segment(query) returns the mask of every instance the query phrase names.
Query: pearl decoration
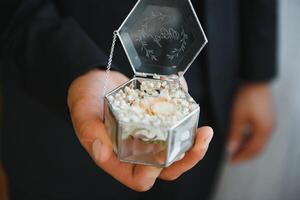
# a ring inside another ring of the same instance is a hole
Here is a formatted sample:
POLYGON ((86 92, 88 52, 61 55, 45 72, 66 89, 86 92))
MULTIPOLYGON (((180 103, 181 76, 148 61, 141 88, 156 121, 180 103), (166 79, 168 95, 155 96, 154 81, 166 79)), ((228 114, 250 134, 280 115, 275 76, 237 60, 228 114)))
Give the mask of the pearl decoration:
POLYGON ((127 134, 121 136, 125 138, 131 135, 132 131, 136 130, 136 127, 130 125, 131 122, 135 124, 141 124, 141 127, 154 127, 149 129, 151 131, 139 131, 137 135, 145 134, 141 139, 147 141, 149 137, 164 140, 167 138, 166 132, 161 129, 168 128, 173 126, 185 117, 190 113, 198 108, 197 104, 189 94, 182 88, 178 82, 173 82, 149 79, 142 79, 137 81, 139 81, 138 88, 136 88, 133 82, 131 84, 121 88, 107 97, 108 102, 112 105, 112 111, 115 113, 118 120, 129 124, 127 134))

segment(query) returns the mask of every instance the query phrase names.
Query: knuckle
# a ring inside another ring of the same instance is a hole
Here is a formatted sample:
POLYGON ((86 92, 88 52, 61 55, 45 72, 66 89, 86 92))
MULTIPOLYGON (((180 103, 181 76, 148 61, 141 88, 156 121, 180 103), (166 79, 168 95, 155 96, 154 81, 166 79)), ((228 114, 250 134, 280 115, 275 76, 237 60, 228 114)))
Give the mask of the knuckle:
POLYGON ((85 122, 81 124, 78 130, 79 133, 78 133, 81 139, 85 139, 89 140, 91 139, 91 135, 95 135, 93 134, 99 130, 102 130, 102 126, 104 126, 105 125, 97 122, 98 121, 88 120, 90 121, 85 121, 85 122))
POLYGON ((75 97, 77 98, 73 97, 71 98, 70 96, 67 100, 69 101, 67 101, 68 107, 72 114, 73 113, 74 113, 82 108, 82 105, 84 105, 85 100, 86 102, 85 98, 83 98, 80 96, 75 97))
POLYGON ((81 139, 84 141, 88 140, 91 130, 92 132, 91 126, 90 126, 86 123, 85 123, 81 125, 78 130, 79 133, 78 133, 81 139))
POLYGON ((88 124, 89 123, 85 123, 83 124, 79 127, 78 128, 76 132, 78 133, 76 134, 78 137, 81 144, 86 147, 90 146, 90 145, 94 140, 95 139, 91 136, 93 131, 94 131, 93 127, 88 124))

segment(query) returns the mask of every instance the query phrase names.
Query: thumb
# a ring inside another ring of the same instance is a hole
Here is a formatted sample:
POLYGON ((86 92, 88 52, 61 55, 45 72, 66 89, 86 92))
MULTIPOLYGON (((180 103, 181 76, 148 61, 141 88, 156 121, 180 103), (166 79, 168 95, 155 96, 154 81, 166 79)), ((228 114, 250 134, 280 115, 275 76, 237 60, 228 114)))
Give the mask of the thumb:
POLYGON ((90 97, 92 98, 85 98, 81 100, 74 104, 70 110, 72 122, 77 136, 80 142, 90 155, 97 163, 106 162, 111 157, 112 153, 112 145, 104 124, 101 120, 101 112, 98 110, 101 109, 101 102, 96 100, 98 99, 90 97))
POLYGON ((103 100, 104 100, 103 93, 103 85, 105 81, 109 81, 107 88, 107 92, 128 80, 128 78, 120 73, 111 71, 111 72, 107 80, 106 78, 108 74, 102 70, 92 70, 73 81, 68 91, 68 98, 67 100, 71 118, 76 135, 81 143, 95 161, 104 162, 110 158, 112 154, 112 145, 111 143, 105 127, 101 119, 103 116, 103 107, 104 109, 103 100))

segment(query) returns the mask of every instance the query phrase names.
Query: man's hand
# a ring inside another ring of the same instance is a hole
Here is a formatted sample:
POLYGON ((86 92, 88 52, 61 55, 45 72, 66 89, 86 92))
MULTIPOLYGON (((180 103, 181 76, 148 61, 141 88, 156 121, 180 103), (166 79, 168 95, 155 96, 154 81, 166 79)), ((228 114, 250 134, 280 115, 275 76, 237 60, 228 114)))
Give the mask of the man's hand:
MULTIPOLYGON (((193 146, 185 155, 181 160, 177 161, 167 168, 158 168, 150 166, 138 165, 124 163, 119 161, 113 152, 110 140, 106 132, 106 128, 102 121, 103 103, 103 83, 105 75, 105 72, 101 70, 93 70, 73 81, 69 89, 68 100, 68 104, 74 128, 77 136, 83 146, 98 166, 120 182, 136 191, 145 191, 150 189, 155 182, 156 178, 160 178, 164 180, 174 180, 182 174, 193 167, 199 161, 203 158, 206 152, 213 135, 213 130, 209 127, 203 127, 197 130, 195 142, 193 146)), ((117 72, 112 72, 111 71, 107 90, 109 91, 128 80, 125 76, 117 72)))
POLYGON ((238 162, 248 160, 256 156, 262 151, 266 144, 269 138, 272 131, 273 122, 272 107, 272 102, 270 88, 268 84, 248 84, 241 87, 238 91, 234 101, 233 107, 231 111, 231 123, 228 143, 227 146, 231 161, 234 162, 238 162))

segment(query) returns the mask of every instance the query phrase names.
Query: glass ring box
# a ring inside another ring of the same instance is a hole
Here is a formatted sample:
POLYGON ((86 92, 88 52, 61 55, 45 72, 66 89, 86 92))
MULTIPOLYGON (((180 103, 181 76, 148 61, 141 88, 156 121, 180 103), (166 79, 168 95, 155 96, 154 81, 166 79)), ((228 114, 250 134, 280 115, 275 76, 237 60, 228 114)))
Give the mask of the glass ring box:
POLYGON ((189 67, 206 44, 207 40, 190 0, 139 0, 116 33, 120 40, 135 74, 134 78, 105 95, 105 124, 113 144, 114 151, 120 160, 125 162, 163 167, 167 167, 175 161, 193 145, 194 137, 198 124, 200 110, 199 106, 182 86, 179 80, 189 67))

